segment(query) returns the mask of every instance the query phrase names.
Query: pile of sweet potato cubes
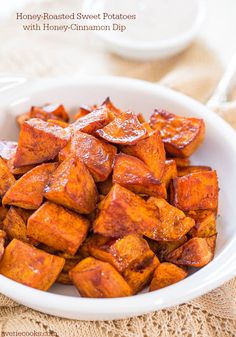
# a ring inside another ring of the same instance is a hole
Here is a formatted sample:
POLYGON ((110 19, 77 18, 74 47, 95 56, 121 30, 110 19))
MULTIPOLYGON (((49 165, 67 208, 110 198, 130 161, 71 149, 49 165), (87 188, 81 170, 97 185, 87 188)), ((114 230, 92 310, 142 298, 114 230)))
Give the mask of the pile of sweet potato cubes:
POLYGON ((56 282, 75 285, 82 297, 118 297, 134 295, 148 286, 150 291, 162 288, 186 278, 190 267, 201 268, 213 259, 216 239, 216 220, 218 204, 218 184, 216 171, 207 166, 191 166, 189 158, 203 141, 205 130, 203 119, 180 117, 162 110, 155 110, 148 122, 140 115, 120 110, 107 98, 100 106, 81 106, 70 125, 68 114, 63 105, 47 105, 40 107, 32 107, 29 112, 17 118, 20 129, 19 142, 0 141, 0 191, 2 202, 0 213, 0 274, 28 286, 46 291, 56 282))

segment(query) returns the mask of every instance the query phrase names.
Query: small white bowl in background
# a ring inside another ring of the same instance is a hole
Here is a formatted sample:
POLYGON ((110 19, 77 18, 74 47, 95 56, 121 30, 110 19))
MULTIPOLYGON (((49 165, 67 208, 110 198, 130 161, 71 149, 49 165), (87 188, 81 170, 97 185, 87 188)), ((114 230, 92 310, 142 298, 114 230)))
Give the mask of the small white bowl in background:
POLYGON ((105 48, 123 57, 142 61, 163 58, 172 56, 184 50, 194 39, 199 31, 206 16, 206 0, 108 0, 84 0, 83 13, 92 14, 104 13, 129 15, 136 15, 136 20, 86 20, 86 24, 91 25, 100 24, 98 25, 118 24, 127 26, 126 30, 122 32, 118 30, 114 31, 97 30, 93 32, 103 43, 105 48))

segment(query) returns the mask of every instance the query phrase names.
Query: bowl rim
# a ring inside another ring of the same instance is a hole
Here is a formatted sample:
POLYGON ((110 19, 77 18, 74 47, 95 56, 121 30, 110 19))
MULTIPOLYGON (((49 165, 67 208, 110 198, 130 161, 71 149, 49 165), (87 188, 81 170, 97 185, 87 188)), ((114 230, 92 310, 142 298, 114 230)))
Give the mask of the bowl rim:
MULTIPOLYGON (((126 39, 116 39, 108 34, 106 34, 102 31, 94 31, 93 33, 99 37, 104 42, 117 47, 122 48, 126 48, 127 50, 134 51, 136 50, 145 52, 152 51, 156 51, 161 52, 169 49, 173 49, 186 44, 194 38, 200 29, 206 17, 207 9, 206 0, 196 0, 198 9, 194 20, 192 25, 190 29, 174 37, 163 40, 150 42, 141 41, 143 42, 134 41, 126 39)), ((86 0, 83 6, 83 10, 85 13, 90 11, 94 0, 86 0)), ((84 20, 87 22, 90 20, 84 20)))
MULTIPOLYGON (((230 279, 236 275, 236 266, 235 268, 236 254, 235 248, 236 242, 236 234, 221 253, 212 260, 209 264, 187 278, 171 286, 149 293, 143 293, 128 297, 103 299, 85 298, 51 293, 42 291, 20 284, 1 275, 0 276, 0 292, 5 295, 17 301, 42 311, 42 306, 45 312, 53 311, 56 312, 63 306, 63 315, 59 313, 56 315, 70 318, 71 315, 87 314, 92 315, 101 314, 118 315, 126 311, 130 317, 180 304, 189 301, 214 289, 230 279), (190 279, 199 286, 192 287, 188 287, 190 279), (140 302, 142 307, 140 310, 140 302)), ((231 145, 232 153, 236 159, 236 133, 232 127, 221 118, 202 104, 191 98, 183 94, 157 84, 139 80, 122 77, 108 76, 97 77, 91 76, 87 77, 75 78, 63 77, 45 78, 34 81, 25 82, 21 87, 17 86, 16 95, 4 95, 1 106, 8 106, 13 101, 10 99, 16 100, 27 94, 27 98, 35 92, 43 91, 46 92, 47 88, 52 88, 56 89, 70 85, 80 85, 89 87, 90 84, 96 85, 115 86, 122 85, 122 91, 126 88, 141 89, 147 92, 155 94, 157 92, 168 100, 171 100, 184 106, 191 106, 195 111, 199 109, 199 115, 206 114, 205 119, 216 127, 224 135, 224 139, 231 145)))

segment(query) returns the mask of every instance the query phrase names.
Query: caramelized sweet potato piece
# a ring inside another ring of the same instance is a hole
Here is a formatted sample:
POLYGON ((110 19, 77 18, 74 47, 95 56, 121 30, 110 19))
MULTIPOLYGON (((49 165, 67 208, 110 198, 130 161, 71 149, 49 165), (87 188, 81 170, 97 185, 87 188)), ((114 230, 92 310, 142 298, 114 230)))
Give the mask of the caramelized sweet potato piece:
POLYGON ((188 274, 184 269, 175 265, 171 263, 163 263, 159 264, 154 273, 154 275, 150 285, 149 291, 152 291, 160 289, 169 286, 178 282, 185 278, 188 274))
POLYGON ((107 97, 104 102, 103 102, 101 106, 107 108, 109 112, 109 114, 111 117, 113 119, 118 116, 122 113, 122 111, 116 107, 110 99, 111 98, 107 97))
POLYGON ((124 238, 114 239, 110 238, 99 235, 94 235, 90 237, 86 243, 88 252, 92 256, 103 261, 111 263, 121 274, 123 272, 133 264, 138 262, 140 263, 147 257, 153 257, 154 253, 150 249, 147 242, 141 237, 135 234, 131 234, 123 237, 124 238))
POLYGON ((76 120, 84 116, 85 116, 90 113, 97 108, 97 105, 90 106, 86 105, 81 105, 78 110, 74 117, 75 121, 76 120))
POLYGON ((70 157, 62 162, 56 170, 51 176, 45 189, 44 196, 49 200, 61 205, 69 208, 83 214, 89 214, 95 209, 97 200, 97 191, 96 186, 92 177, 87 169, 84 164, 74 157, 70 157))
POLYGON ((157 198, 149 198, 147 203, 157 209, 160 223, 156 232, 159 238, 158 240, 169 241, 173 241, 180 240, 195 224, 193 219, 185 216, 185 213, 169 204, 166 200, 157 198))
POLYGON ((169 253, 185 243, 187 240, 187 236, 185 235, 176 241, 156 241, 157 248, 156 249, 156 254, 160 261, 166 261, 166 257, 169 253))
POLYGON ((113 185, 112 179, 112 175, 110 175, 105 181, 99 182, 97 184, 98 189, 101 194, 105 196, 106 195, 109 193, 113 185))
POLYGON ((155 110, 153 114, 150 119, 150 123, 151 127, 160 131, 162 139, 165 145, 166 152, 174 156, 179 157, 188 157, 200 146, 204 139, 205 131, 205 125, 202 119, 182 117, 173 114, 163 110, 155 110))
POLYGON ((129 286, 123 278, 118 272, 115 268, 108 263, 100 261, 90 257, 88 257, 80 262, 78 265, 69 272, 69 275, 79 292, 82 297, 103 298, 110 298, 130 296, 132 294, 129 286))
POLYGON ((120 114, 114 118, 111 122, 101 129, 97 130, 96 134, 107 141, 117 144, 132 145, 136 144, 140 140, 147 136, 147 132, 145 127, 140 123, 136 115, 131 112, 120 112, 120 114))
POLYGON ((49 254, 21 241, 15 239, 10 242, 10 244, 6 247, 4 255, 0 263, 0 274, 1 274, 15 281, 36 289, 45 290, 45 291, 49 289, 55 281, 60 273, 64 265, 65 261, 63 258, 49 254))
POLYGON ((77 119, 72 125, 72 129, 76 130, 74 131, 79 131, 90 134, 94 134, 96 130, 100 129, 107 125, 111 120, 111 117, 107 108, 102 106, 89 113, 84 116, 77 119))
POLYGON ((13 186, 16 180, 15 179, 4 160, 0 157, 0 197, 3 197, 8 190, 13 186))
POLYGON ((181 177, 175 178, 172 183, 171 187, 170 198, 172 204, 176 207, 184 211, 196 210, 209 209, 213 210, 217 210, 218 204, 218 181, 216 171, 203 171, 201 172, 194 173, 181 177))
POLYGON ((2 230, 0 230, 0 262, 4 254, 5 248, 5 243, 6 233, 2 230))
POLYGON ((106 180, 111 173, 113 164, 114 158, 117 152, 116 147, 108 143, 106 143, 96 138, 91 135, 76 131, 70 141, 65 148, 60 151, 59 156, 59 160, 62 161, 72 155, 77 157, 80 161, 84 163, 90 172, 96 182, 106 180))
POLYGON ((32 238, 53 248, 60 251, 63 251, 69 254, 74 255, 85 238, 87 234, 89 227, 89 221, 78 214, 71 211, 67 210, 63 207, 50 202, 46 202, 34 213, 30 217, 28 220, 27 229, 27 235, 32 238))
POLYGON ((13 156, 9 161, 8 159, 7 165, 10 171, 13 175, 18 177, 19 176, 23 175, 33 169, 36 165, 28 165, 20 167, 14 167, 14 163, 15 157, 13 156))
POLYGON ((193 218, 195 221, 195 226, 190 230, 189 235, 192 237, 210 237, 216 234, 216 215, 214 211, 208 210, 203 210, 201 211, 192 211, 188 212, 188 216, 193 218))
POLYGON ((34 164, 40 163, 54 159, 62 148, 65 147, 69 139, 69 134, 68 130, 55 125, 51 124, 39 119, 31 119, 24 123, 21 128, 17 150, 15 155, 14 166, 17 167, 34 164))
POLYGON ((29 118, 38 118, 44 120, 44 121, 48 121, 49 119, 62 121, 64 122, 68 122, 69 120, 69 116, 63 105, 53 104, 47 104, 45 105, 40 107, 36 106, 32 106, 32 107, 29 113, 29 118))
POLYGON ((129 285, 132 290, 132 293, 135 294, 144 289, 145 287, 150 281, 152 277, 153 273, 155 269, 159 264, 160 263, 157 257, 153 254, 153 255, 149 253, 145 256, 139 260, 135 262, 128 268, 124 270, 123 275, 124 278, 129 285))
POLYGON ((154 174, 157 179, 161 180, 164 172, 165 164, 165 152, 163 143, 158 132, 154 132, 148 137, 139 141, 136 145, 130 146, 122 146, 122 151, 127 154, 134 156, 138 158, 144 162, 154 174))
POLYGON ((101 210, 94 222, 94 232, 105 236, 117 238, 121 237, 125 235, 134 233, 147 236, 154 239, 158 239, 157 231, 158 221, 158 211, 152 207, 151 207, 141 198, 132 192, 117 184, 115 184, 102 202, 101 210))
POLYGON ((113 177, 112 181, 114 185, 116 183, 138 194, 142 194, 164 198, 168 197, 167 196, 165 184, 160 184, 159 180, 153 174, 145 163, 139 159, 135 157, 121 153, 117 155, 114 164, 113 177))
POLYGON ((177 177, 177 169, 176 164, 174 160, 167 160, 165 161, 165 165, 164 172, 162 177, 162 181, 165 185, 167 189, 168 188, 170 184, 171 181, 176 177, 177 177))
POLYGON ((203 238, 195 237, 186 242, 186 243, 168 254, 167 256, 167 260, 178 265, 182 265, 196 267, 202 267, 209 263, 213 259, 215 247, 216 235, 209 238, 203 238))
MULTIPOLYGON (((27 221, 26 214, 23 214, 21 210, 17 208, 14 207, 10 207, 6 217, 3 222, 3 228, 7 235, 10 240, 15 239, 13 238, 32 244, 37 244, 37 242, 27 237, 26 224, 27 221)), ((29 213, 28 216, 30 215, 29 213)))
POLYGON ((206 166, 186 166, 184 167, 179 167, 178 170, 178 176, 180 177, 193 173, 205 171, 211 171, 212 169, 210 167, 206 166))
POLYGON ((60 127, 65 128, 69 127, 69 124, 63 121, 55 119, 48 119, 47 122, 52 125, 55 125, 60 127))
POLYGON ((50 176, 55 170, 58 164, 56 163, 50 163, 46 164, 42 164, 34 168, 21 177, 8 191, 5 195, 2 201, 4 205, 12 205, 27 209, 37 209, 41 204, 43 200, 43 195, 44 189, 47 183, 50 176))

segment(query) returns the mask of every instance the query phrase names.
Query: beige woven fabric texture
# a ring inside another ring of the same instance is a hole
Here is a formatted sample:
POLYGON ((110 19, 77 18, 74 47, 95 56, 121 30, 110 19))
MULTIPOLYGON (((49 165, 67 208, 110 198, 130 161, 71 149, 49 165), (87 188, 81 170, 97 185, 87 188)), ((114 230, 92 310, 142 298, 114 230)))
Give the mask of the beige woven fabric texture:
MULTIPOLYGON (((189 49, 177 56, 168 60, 139 63, 125 60, 105 52, 92 38, 83 33, 23 32, 13 17, 4 23, 0 23, 0 39, 1 43, 0 56, 0 72, 17 73, 23 74, 30 78, 63 75, 74 76, 87 75, 114 75, 132 77, 160 83, 182 92, 202 102, 206 102, 214 90, 222 74, 222 68, 213 52, 199 41, 194 43, 189 49)), ((41 334, 46 333, 60 337, 137 337, 141 336, 156 337, 191 337, 231 337, 236 336, 236 278, 208 294, 182 305, 138 317, 116 321, 91 322, 68 320, 47 315, 27 308, 12 301, 0 294, 0 329, 2 337, 6 332, 36 332, 41 334)), ((59 7, 61 12, 79 8, 80 1, 72 0, 59 0, 57 1, 48 1, 46 4, 28 8, 25 12, 31 12, 47 10, 56 11, 59 7)), ((227 103, 217 111, 236 128, 236 89, 231 92, 231 101, 227 103)))

